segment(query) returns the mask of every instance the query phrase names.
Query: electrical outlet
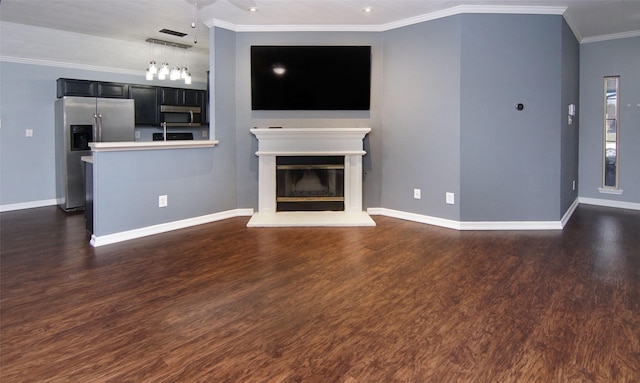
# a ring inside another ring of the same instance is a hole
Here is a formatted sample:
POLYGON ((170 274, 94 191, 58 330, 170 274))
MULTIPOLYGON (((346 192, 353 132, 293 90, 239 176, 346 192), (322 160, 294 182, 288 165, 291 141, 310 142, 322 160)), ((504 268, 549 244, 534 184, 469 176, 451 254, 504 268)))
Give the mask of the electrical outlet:
POLYGON ((140 131, 135 131, 135 139, 140 139, 141 137, 140 131))
POLYGON ((202 137, 204 138, 208 137, 208 133, 207 130, 203 130, 202 133, 202 137))
POLYGON ((451 205, 455 204, 455 200, 454 193, 448 192, 446 192, 446 196, 445 201, 446 199, 446 204, 451 204, 451 205))
POLYGON ((168 205, 168 196, 166 195, 162 195, 158 197, 158 206, 161 207, 167 207, 168 205))
POLYGON ((413 195, 414 199, 421 199, 421 189, 414 189, 413 191, 413 195))
POLYGON ((28 137, 33 137, 33 129, 26 129, 25 136, 28 137))

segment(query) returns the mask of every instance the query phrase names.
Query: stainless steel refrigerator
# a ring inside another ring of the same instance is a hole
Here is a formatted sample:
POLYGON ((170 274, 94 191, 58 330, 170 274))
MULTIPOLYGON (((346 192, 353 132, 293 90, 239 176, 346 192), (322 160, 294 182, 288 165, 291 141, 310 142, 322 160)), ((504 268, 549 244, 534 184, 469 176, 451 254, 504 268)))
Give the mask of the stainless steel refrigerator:
POLYGON ((57 100, 55 105, 56 131, 55 135, 56 147, 56 190, 58 206, 65 211, 80 210, 84 209, 84 189, 81 156, 92 155, 89 146, 89 142, 109 142, 134 141, 135 132, 134 109, 134 100, 126 99, 118 99, 65 96, 57 100))

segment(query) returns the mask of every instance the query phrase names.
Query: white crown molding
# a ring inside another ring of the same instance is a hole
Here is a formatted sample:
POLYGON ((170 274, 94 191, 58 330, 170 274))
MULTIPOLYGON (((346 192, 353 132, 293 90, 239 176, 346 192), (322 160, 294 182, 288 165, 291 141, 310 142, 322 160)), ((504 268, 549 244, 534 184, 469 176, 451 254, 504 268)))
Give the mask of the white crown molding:
POLYGON ((209 28, 218 27, 237 32, 382 32, 427 21, 433 20, 460 14, 527 14, 550 15, 563 15, 567 8, 554 6, 498 6, 476 5, 461 5, 430 13, 385 24, 373 25, 242 25, 230 23, 222 20, 212 19, 204 22, 209 28))
POLYGON ((563 15, 565 21, 569 27, 572 31, 578 42, 581 43, 581 42, 583 38, 579 31, 579 30, 577 26, 573 21, 568 13, 565 12, 563 15))
POLYGON ((523 14, 546 15, 563 15, 567 8, 554 6, 500 6, 478 5, 462 5, 406 19, 391 23, 385 24, 380 26, 380 31, 386 31, 423 22, 461 14, 523 14))
POLYGON ((640 30, 632 31, 605 35, 589 37, 580 40, 581 43, 588 43, 606 41, 634 37, 640 37, 640 30))
POLYGON ((204 23, 210 28, 217 27, 236 32, 333 32, 337 31, 344 32, 377 32, 381 31, 380 26, 376 25, 295 25, 291 24, 281 25, 242 25, 230 23, 222 20, 213 19, 204 23))
POLYGON ((84 70, 132 75, 144 75, 144 71, 140 70, 140 71, 117 68, 91 65, 77 63, 56 61, 21 57, 7 56, 0 56, 0 61, 5 62, 45 66, 84 70))
MULTIPOLYGON (((99 66, 90 65, 70 62, 66 62, 20 57, 8 56, 0 55, 0 62, 8 62, 13 63, 34 65, 72 69, 92 71, 139 76, 144 77, 144 71, 140 70, 132 70, 119 68, 99 66)), ((204 83, 207 81, 206 77, 192 76, 192 80, 195 82, 204 83)))
POLYGON ((218 27, 229 30, 234 31, 236 31, 237 25, 232 23, 227 22, 223 20, 217 19, 213 19, 207 20, 203 22, 208 28, 218 27))

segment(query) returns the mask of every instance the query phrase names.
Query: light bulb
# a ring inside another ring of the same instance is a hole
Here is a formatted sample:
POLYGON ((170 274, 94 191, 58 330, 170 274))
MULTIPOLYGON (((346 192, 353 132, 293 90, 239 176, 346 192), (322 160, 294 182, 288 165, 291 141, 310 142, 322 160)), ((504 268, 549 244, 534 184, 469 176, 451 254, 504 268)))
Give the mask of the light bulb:
POLYGON ((186 67, 182 67, 180 75, 182 79, 185 79, 187 75, 188 71, 188 68, 186 67))
POLYGON ((154 76, 154 75, 149 68, 148 70, 147 68, 146 73, 146 80, 153 80, 154 76))
POLYGON ((157 74, 158 70, 157 66, 155 61, 151 61, 149 66, 148 70, 152 75, 157 74))
POLYGON ((176 80, 180 79, 180 69, 177 67, 173 67, 175 68, 171 69, 170 76, 170 80, 176 80))
POLYGON ((161 73, 165 76, 169 74, 169 64, 166 62, 165 61, 162 65, 161 69, 160 69, 159 73, 161 73))
POLYGON ((188 85, 192 83, 191 73, 187 73, 184 79, 185 83, 186 84, 188 85))
POLYGON ((159 71, 158 75, 158 79, 160 80, 164 80, 166 79, 166 75, 163 70, 159 71))

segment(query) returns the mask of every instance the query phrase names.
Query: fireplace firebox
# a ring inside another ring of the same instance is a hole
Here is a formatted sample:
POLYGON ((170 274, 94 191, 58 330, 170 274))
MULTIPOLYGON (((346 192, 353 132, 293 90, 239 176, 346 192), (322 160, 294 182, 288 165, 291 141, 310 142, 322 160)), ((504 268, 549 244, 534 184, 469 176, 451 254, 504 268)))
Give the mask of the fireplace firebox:
POLYGON ((344 211, 344 156, 277 156, 276 161, 276 211, 344 211))

